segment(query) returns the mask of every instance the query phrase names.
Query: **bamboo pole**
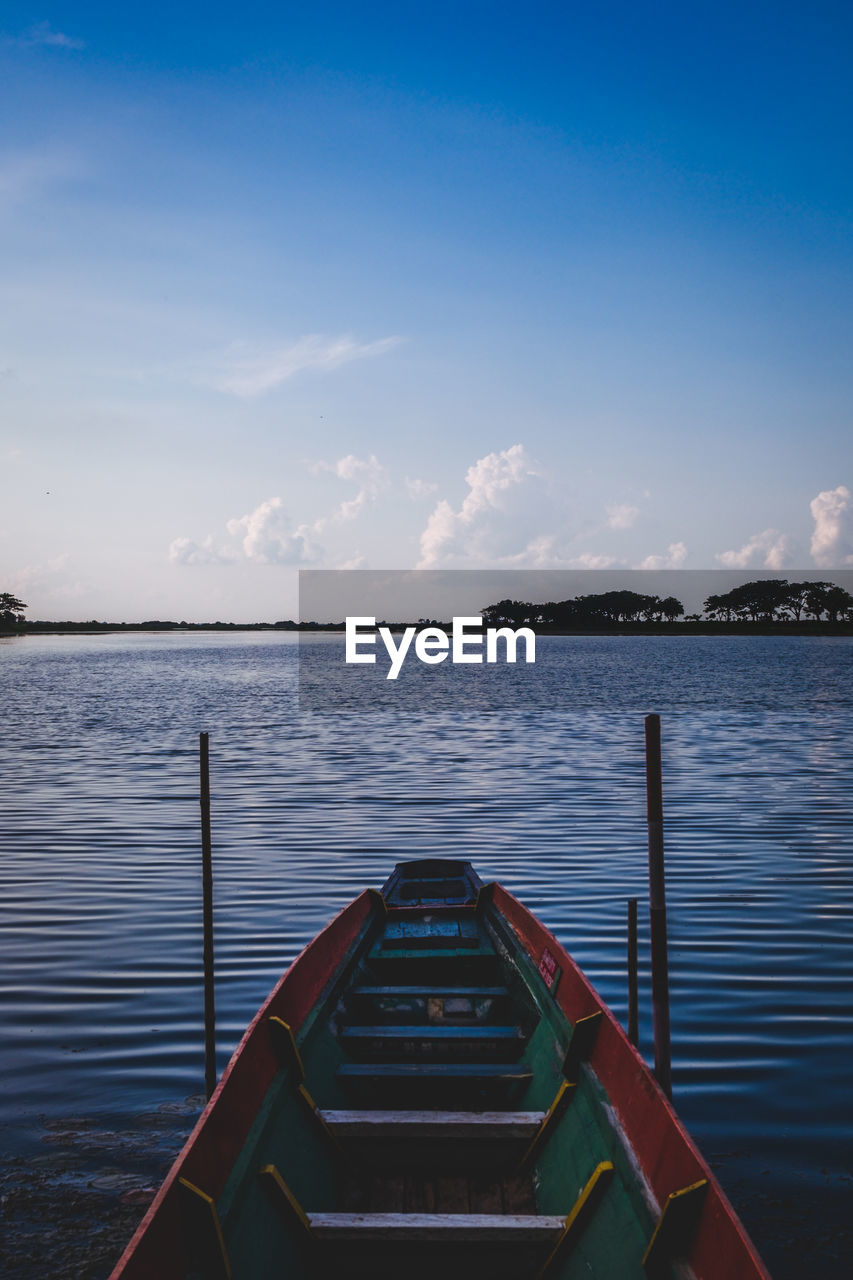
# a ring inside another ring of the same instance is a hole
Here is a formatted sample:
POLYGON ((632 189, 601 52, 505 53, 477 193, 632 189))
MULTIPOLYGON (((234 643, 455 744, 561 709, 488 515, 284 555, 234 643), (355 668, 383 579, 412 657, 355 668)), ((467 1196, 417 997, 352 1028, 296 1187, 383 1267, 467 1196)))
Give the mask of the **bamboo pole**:
POLYGON ((628 935, 627 944, 628 988, 628 1038, 636 1048, 639 1043, 638 967, 638 900, 631 897, 628 901, 628 935))
POLYGON ((654 713, 645 717, 646 770, 649 859, 650 915, 653 1018, 655 1065, 655 1074, 662 1089, 669 1099, 672 1095, 669 992, 663 834, 660 717, 654 713))
POLYGON ((209 734, 204 732, 200 734, 200 789, 202 852, 203 940, 205 1057, 205 1088, 208 1101, 212 1095, 216 1084, 213 923, 213 887, 210 808, 209 749, 209 734))

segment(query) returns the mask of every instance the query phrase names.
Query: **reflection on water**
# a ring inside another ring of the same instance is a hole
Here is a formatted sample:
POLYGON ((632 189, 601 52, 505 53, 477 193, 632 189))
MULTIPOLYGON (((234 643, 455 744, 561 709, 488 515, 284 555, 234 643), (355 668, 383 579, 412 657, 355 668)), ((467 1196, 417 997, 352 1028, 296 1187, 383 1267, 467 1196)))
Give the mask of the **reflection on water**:
MULTIPOLYGON (((7 1145, 25 1156, 40 1147, 47 1126, 77 1114, 121 1130, 132 1117, 198 1093, 202 1080, 197 732, 211 732, 219 1067, 282 969, 338 908, 367 884, 380 884, 396 859, 434 854, 471 857, 483 877, 501 879, 555 930, 620 1018, 625 1019, 625 899, 646 893, 642 716, 634 711, 507 711, 479 716, 429 709, 405 713, 312 714, 295 710, 296 647, 291 636, 29 637, 0 643, 0 682, 6 715, 1 754, 4 894, 0 910, 0 1055, 6 1086, 0 1105, 7 1145)), ((853 860, 850 641, 756 637, 741 647, 738 681, 758 689, 784 667, 794 694, 800 672, 821 665, 832 697, 738 710, 686 696, 664 716, 664 784, 672 976, 675 1100, 682 1117, 716 1168, 778 1278, 801 1274, 805 1255, 827 1276, 849 1273, 841 1229, 849 1186, 853 860)), ((603 661, 630 660, 634 644, 648 673, 657 640, 598 641, 603 661)), ((707 647, 684 642, 679 671, 693 663, 685 688, 701 688, 707 647)), ((570 663, 579 641, 555 637, 549 661, 570 663)), ((641 990, 643 1052, 651 1055, 648 979, 641 990)), ((672 649, 661 650, 661 671, 672 670, 672 649)))

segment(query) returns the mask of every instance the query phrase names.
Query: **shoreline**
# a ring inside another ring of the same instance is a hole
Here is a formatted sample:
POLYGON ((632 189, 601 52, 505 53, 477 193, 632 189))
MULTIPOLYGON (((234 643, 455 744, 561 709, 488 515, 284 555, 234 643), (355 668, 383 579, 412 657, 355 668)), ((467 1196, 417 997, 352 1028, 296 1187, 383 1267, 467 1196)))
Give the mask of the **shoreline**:
MULTIPOLYGON (((662 636, 731 635, 820 636, 824 637, 853 636, 853 622, 732 623, 708 621, 704 622, 679 622, 668 624, 616 624, 610 627, 570 628, 529 627, 538 636, 662 636)), ((344 633, 345 623, 315 623, 299 624, 289 621, 281 623, 205 623, 201 624, 159 623, 31 623, 15 629, 0 630, 0 638, 26 637, 32 635, 88 635, 137 633, 166 634, 273 632, 306 635, 318 633, 344 633)), ((387 625, 392 632, 402 632, 407 626, 419 625, 414 622, 387 622, 382 619, 380 625, 387 625)), ((429 625, 449 627, 450 623, 441 623, 430 620, 429 625)))

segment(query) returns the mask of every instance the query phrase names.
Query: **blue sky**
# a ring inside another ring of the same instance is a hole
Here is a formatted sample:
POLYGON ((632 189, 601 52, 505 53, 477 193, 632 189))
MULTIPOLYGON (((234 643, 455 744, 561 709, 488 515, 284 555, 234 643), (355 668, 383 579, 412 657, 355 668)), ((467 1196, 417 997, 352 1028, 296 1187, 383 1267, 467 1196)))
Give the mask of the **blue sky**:
POLYGON ((840 4, 455 4, 317 5, 5 4, 0 19, 0 234, 4 303, 0 325, 1 587, 21 593, 34 617, 274 619, 295 614, 297 568, 840 567, 853 562, 851 435, 851 7, 840 4))

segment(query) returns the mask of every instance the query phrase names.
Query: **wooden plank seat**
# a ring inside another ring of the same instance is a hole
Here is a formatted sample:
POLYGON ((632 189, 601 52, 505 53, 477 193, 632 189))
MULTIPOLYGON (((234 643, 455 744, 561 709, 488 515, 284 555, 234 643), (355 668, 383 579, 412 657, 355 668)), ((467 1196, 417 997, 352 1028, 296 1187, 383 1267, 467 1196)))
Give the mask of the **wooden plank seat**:
POLYGON ((399 1138, 407 1141, 419 1138, 445 1138, 455 1141, 514 1138, 532 1140, 547 1113, 539 1111, 494 1111, 488 1112, 446 1111, 378 1110, 320 1110, 320 1116, 332 1133, 341 1138, 399 1138))
POLYGON ((413 919, 392 921, 387 924, 379 943, 381 950, 409 951, 414 950, 478 949, 481 944, 480 932, 476 920, 467 919, 457 920, 435 920, 413 919))
POLYGON ((480 1058, 488 1059, 494 1057, 511 1061, 518 1057, 526 1042, 525 1032, 517 1026, 483 1025, 456 1025, 442 1022, 419 1025, 392 1024, 370 1025, 349 1025, 342 1028, 339 1033, 341 1043, 348 1052, 356 1056, 379 1057, 410 1057, 414 1056, 480 1058))
POLYGON ((430 1080, 515 1080, 529 1082, 533 1075, 531 1068, 523 1064, 490 1063, 396 1062, 377 1063, 344 1063, 337 1069, 338 1078, 417 1079, 422 1078, 430 1080))
POLYGON ((538 1215, 402 1213, 308 1213, 311 1233, 319 1239, 332 1240, 359 1240, 443 1243, 482 1242, 529 1242, 556 1243, 564 1232, 566 1220, 564 1216, 538 1215))
POLYGON ((323 1265, 322 1275, 342 1273, 363 1280, 433 1280, 440 1275, 443 1280, 468 1280, 477 1275, 486 1275, 491 1280, 518 1280, 539 1275, 551 1252, 558 1248, 566 1220, 554 1216, 445 1213, 310 1214, 310 1236, 316 1243, 316 1262, 323 1265))
POLYGON ((505 987, 487 986, 448 987, 435 983, 430 986, 401 985, 393 986, 366 985, 353 988, 345 994, 347 1014, 352 1022, 414 1022, 437 1023, 452 1022, 462 1025, 498 1022, 512 1018, 510 994, 505 987))
MULTIPOLYGON (((548 1113, 541 1111, 468 1111, 362 1110, 358 1111, 319 1111, 320 1119, 355 1167, 362 1170, 387 1171, 397 1175, 407 1171, 432 1171, 436 1174, 485 1174, 497 1176, 518 1170, 548 1113)), ((379 1208, 373 1204, 347 1203, 345 1208, 379 1208)))
POLYGON ((349 997, 436 998, 448 999, 453 998, 500 998, 509 996, 508 988, 504 986, 470 986, 449 987, 444 984, 435 983, 431 985, 380 985, 366 984, 351 988, 349 997))
POLYGON ((500 962, 493 949, 484 944, 464 946, 397 949, 382 950, 381 939, 374 943, 369 954, 370 983, 387 985, 436 985, 439 990, 446 987, 458 988, 468 984, 490 986, 500 983, 500 962))
MULTIPOLYGON (((538 1133, 547 1113, 510 1111, 448 1111, 411 1110, 360 1110, 320 1111, 321 1120, 355 1165, 363 1170, 401 1172, 430 1170, 436 1173, 473 1174, 482 1173, 494 1176, 516 1171, 538 1133)), ((347 1203, 346 1208, 375 1208, 380 1206, 347 1203)))
POLYGON ((387 1062, 346 1062, 337 1069, 337 1077, 346 1096, 369 1105, 380 1099, 385 1106, 424 1107, 439 1109, 496 1109, 510 1104, 521 1096, 533 1077, 532 1068, 520 1063, 422 1061, 416 1062, 387 1062))

